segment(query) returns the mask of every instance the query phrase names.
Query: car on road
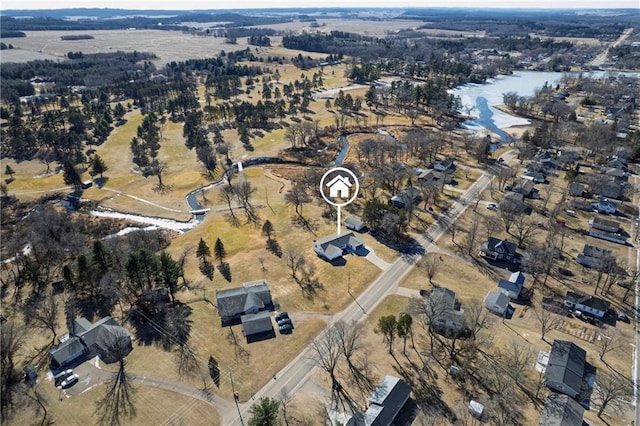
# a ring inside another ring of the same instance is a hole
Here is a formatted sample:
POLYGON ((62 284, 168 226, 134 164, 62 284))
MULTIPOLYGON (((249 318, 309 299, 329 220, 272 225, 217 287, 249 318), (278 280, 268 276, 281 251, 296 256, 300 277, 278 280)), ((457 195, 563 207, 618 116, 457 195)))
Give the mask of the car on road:
POLYGON ((276 322, 277 322, 285 318, 289 318, 288 312, 284 311, 282 312, 276 313, 275 318, 276 322))
POLYGON ((67 369, 58 373, 54 376, 54 381, 57 386, 60 382, 61 382, 66 379, 73 374, 73 370, 71 369, 67 369))
POLYGON ((77 383, 79 378, 78 374, 73 374, 64 380, 63 380, 60 386, 64 389, 68 388, 72 386, 77 383))
POLYGON ((488 203, 487 205, 487 209, 493 210, 497 209, 497 205, 494 203, 488 203))
POLYGON ((292 333, 293 329, 293 326, 290 324, 283 324, 278 327, 281 334, 288 334, 292 333))

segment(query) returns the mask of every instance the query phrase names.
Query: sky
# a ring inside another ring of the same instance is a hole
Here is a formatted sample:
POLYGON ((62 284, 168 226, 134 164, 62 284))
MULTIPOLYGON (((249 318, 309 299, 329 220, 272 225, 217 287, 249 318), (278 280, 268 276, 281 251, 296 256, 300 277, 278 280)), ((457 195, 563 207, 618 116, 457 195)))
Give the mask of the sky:
POLYGON ((392 2, 388 0, 278 0, 274 1, 260 0, 184 0, 180 1, 172 0, 111 0, 107 2, 100 0, 1 0, 0 9, 48 9, 88 7, 92 8, 157 9, 188 10, 207 9, 225 9, 289 7, 442 7, 505 8, 574 8, 578 9, 595 8, 640 8, 640 0, 517 0, 513 1, 499 0, 399 0, 392 2))

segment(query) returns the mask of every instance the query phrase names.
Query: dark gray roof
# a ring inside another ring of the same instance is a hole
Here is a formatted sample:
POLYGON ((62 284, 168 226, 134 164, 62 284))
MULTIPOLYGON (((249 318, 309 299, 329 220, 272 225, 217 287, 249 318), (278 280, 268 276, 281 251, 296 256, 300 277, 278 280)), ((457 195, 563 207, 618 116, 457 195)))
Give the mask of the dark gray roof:
POLYGON ((49 351, 51 356, 57 365, 61 366, 83 352, 85 347, 82 343, 79 338, 75 337, 69 337, 69 339, 64 342, 53 348, 49 351))
POLYGON ((594 296, 568 291, 565 299, 566 301, 583 305, 591 308, 596 309, 602 312, 606 312, 609 308, 609 302, 594 296))
POLYGON ((585 244, 584 248, 583 249, 583 255, 599 259, 608 256, 612 254, 611 250, 606 249, 596 246, 585 244))
POLYGON ((356 247, 364 244, 364 242, 355 236, 354 232, 349 232, 338 235, 334 235, 319 239, 315 242, 315 244, 321 246, 325 253, 329 256, 329 250, 341 250, 349 245, 349 246, 356 247))
POLYGON ((484 250, 494 251, 498 251, 500 248, 504 249, 504 253, 507 253, 513 255, 516 253, 517 245, 505 239, 501 239, 490 237, 486 242, 481 245, 484 250))
POLYGON ((456 293, 448 288, 440 287, 436 287, 432 292, 430 296, 431 301, 437 302, 439 306, 448 309, 454 309, 455 305, 455 299, 456 293))
POLYGON ((582 379, 586 360, 586 351, 571 341, 554 340, 545 373, 545 380, 562 383, 574 390, 579 391, 581 388, 582 379))
POLYGON ((508 280, 500 279, 498 284, 498 288, 503 289, 510 292, 514 292, 519 294, 521 292, 523 285, 522 283, 513 282, 508 280))
POLYGON ((266 311, 262 311, 255 314, 243 315, 241 318, 242 326, 245 337, 246 336, 271 330, 273 329, 273 326, 270 315, 270 312, 266 311))
POLYGON ((393 376, 386 376, 369 397, 370 406, 365 415, 367 425, 391 425, 394 419, 409 398, 411 391, 411 387, 401 379, 393 376))
POLYGON ((584 408, 577 402, 567 395, 556 393, 551 393, 543 409, 542 415, 539 422, 539 426, 582 426, 583 422, 584 408))
POLYGON ((485 299, 485 305, 497 305, 505 309, 506 309, 511 299, 500 291, 490 291, 487 295, 485 299))
POLYGON ((76 333, 88 347, 96 344, 101 347, 105 347, 107 342, 111 335, 118 332, 117 329, 122 329, 111 316, 107 316, 93 324, 83 333, 76 333), (117 328, 110 328, 115 326, 117 328))
POLYGON ((248 283, 240 287, 216 291, 216 299, 218 311, 221 317, 233 317, 244 313, 246 309, 254 304, 260 308, 272 303, 270 291, 265 281, 253 283, 248 283))

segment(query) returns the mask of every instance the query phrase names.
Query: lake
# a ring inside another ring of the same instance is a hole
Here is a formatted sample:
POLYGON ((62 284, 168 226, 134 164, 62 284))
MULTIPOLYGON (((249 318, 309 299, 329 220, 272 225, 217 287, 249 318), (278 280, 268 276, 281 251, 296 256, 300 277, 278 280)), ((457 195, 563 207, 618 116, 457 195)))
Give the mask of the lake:
MULTIPOLYGON (((558 84, 564 75, 577 73, 549 72, 527 71, 517 71, 510 75, 502 75, 488 80, 483 84, 468 84, 452 89, 450 93, 459 96, 462 102, 460 113, 474 115, 475 119, 463 123, 463 127, 474 130, 486 129, 496 134, 504 141, 509 141, 509 135, 501 129, 517 125, 525 125, 531 123, 527 119, 505 113, 495 108, 494 106, 503 104, 503 93, 510 92, 516 92, 521 96, 531 96, 546 83, 553 85, 558 84)), ((593 71, 582 75, 598 78, 608 74, 615 75, 621 74, 633 76, 638 76, 638 73, 609 73, 601 71, 593 71)))

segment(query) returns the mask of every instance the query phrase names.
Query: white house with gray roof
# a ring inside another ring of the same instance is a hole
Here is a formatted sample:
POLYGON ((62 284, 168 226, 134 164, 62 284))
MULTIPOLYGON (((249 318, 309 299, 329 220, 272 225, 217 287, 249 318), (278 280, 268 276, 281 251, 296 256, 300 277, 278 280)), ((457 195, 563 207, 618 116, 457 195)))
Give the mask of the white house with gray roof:
POLYGON ((243 286, 229 289, 216 291, 216 303, 219 315, 224 326, 239 320, 242 315, 255 314, 260 311, 273 310, 273 303, 269 287, 267 285, 266 281, 261 280, 243 284, 243 286))
POLYGON ((355 251, 364 246, 364 242, 355 236, 354 232, 349 232, 343 234, 335 235, 316 240, 314 242, 313 249, 319 256, 329 261, 331 261, 342 257, 345 250, 355 251))

